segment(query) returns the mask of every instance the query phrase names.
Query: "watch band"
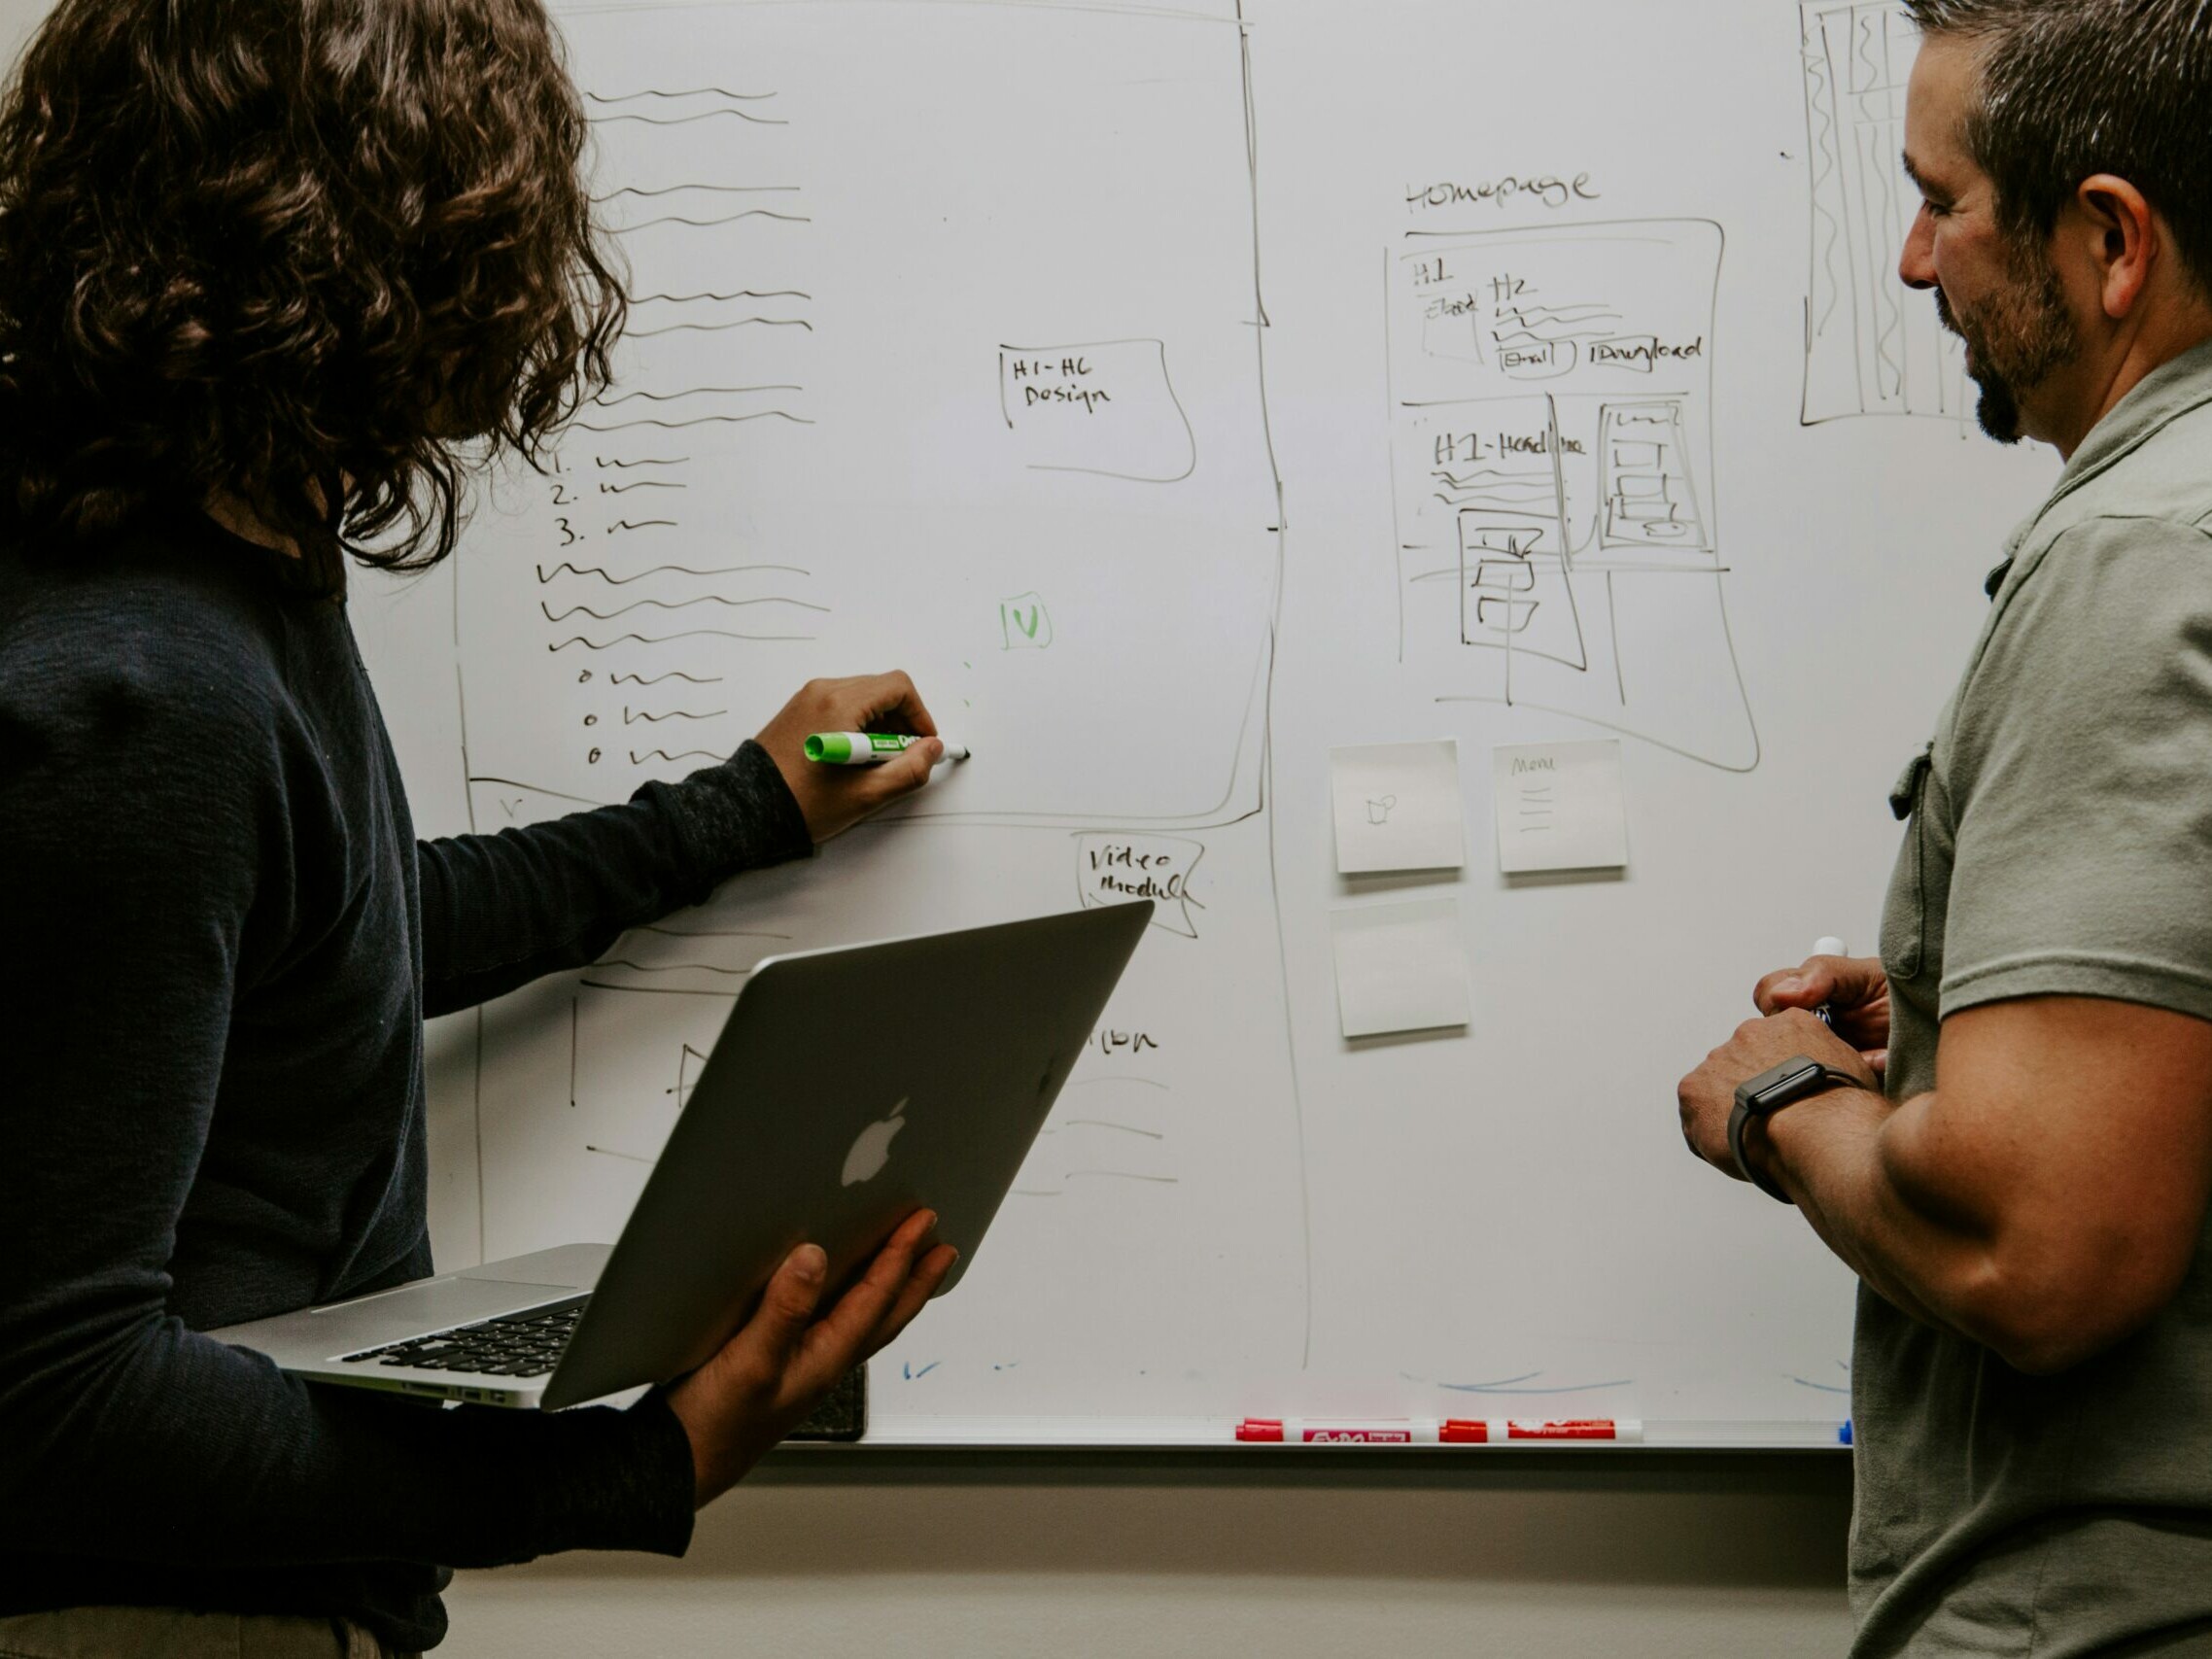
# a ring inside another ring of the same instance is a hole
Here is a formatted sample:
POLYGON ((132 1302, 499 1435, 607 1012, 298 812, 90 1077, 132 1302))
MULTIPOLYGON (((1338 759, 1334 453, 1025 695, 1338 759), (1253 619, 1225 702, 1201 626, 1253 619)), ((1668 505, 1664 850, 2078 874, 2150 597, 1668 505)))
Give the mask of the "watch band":
POLYGON ((1857 1077, 1805 1056, 1796 1056, 1738 1087, 1728 1124, 1728 1144, 1739 1170, 1746 1180, 1773 1198, 1786 1204, 1792 1202, 1787 1193, 1752 1164, 1745 1155, 1745 1138, 1751 1120, 1763 1119, 1792 1103, 1838 1087, 1862 1089, 1866 1087, 1857 1077))

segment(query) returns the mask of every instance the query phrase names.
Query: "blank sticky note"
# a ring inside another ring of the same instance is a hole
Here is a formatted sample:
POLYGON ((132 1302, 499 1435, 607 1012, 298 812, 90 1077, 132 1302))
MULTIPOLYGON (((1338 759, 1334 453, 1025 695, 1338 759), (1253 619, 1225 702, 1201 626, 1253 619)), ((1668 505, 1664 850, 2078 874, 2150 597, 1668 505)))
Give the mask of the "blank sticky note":
POLYGON ((1628 862, 1620 741, 1598 741, 1506 746, 1494 750, 1495 808, 1501 870, 1507 874, 1566 870, 1621 868, 1628 862))
POLYGON ((1462 867, 1465 863, 1465 827, 1456 742, 1446 741, 1335 748, 1330 752, 1338 870, 1346 875, 1462 867))
POLYGON ((1469 1018, 1467 965, 1460 933, 1460 909, 1454 898, 1331 910, 1331 924, 1342 1031, 1347 1039, 1467 1025, 1469 1018))

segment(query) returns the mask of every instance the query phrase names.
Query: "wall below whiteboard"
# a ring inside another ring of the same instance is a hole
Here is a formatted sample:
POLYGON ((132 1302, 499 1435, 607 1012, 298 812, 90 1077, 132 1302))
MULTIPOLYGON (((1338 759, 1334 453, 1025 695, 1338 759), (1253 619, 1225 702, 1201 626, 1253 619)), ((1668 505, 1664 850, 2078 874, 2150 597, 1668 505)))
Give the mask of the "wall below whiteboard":
POLYGON ((1538 1462, 1475 1470, 1382 1465, 1244 1470, 1158 1461, 978 1460, 871 1454, 863 1464, 809 1455, 773 1464, 708 1512, 686 1562, 579 1555, 460 1577, 450 1595, 453 1651, 483 1659, 622 1652, 684 1659, 734 1653, 902 1654, 908 1659, 1108 1659, 1264 1654, 1274 1659, 1482 1655, 1492 1659, 1834 1659, 1849 1641, 1843 1583, 1849 1475, 1847 1459, 1749 1456, 1538 1462))

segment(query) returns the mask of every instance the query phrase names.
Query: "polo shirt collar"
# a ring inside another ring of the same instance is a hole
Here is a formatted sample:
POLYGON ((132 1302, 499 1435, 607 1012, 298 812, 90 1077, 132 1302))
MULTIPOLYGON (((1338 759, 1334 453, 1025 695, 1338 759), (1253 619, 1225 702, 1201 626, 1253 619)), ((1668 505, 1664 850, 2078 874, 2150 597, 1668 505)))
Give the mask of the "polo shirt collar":
POLYGON ((2004 560, 1987 575, 1984 590, 1993 601, 2000 592, 2021 549, 2035 528, 2061 500, 2100 475, 2147 442, 2173 420, 2212 400, 2212 341, 2177 356, 2143 378, 2091 430, 2065 466, 2050 497, 2007 540, 2004 560))
POLYGON ((2212 341, 2185 353, 2155 369, 2126 395, 2090 432, 2062 471, 2047 507, 2123 460, 2175 419, 2212 400, 2212 341))

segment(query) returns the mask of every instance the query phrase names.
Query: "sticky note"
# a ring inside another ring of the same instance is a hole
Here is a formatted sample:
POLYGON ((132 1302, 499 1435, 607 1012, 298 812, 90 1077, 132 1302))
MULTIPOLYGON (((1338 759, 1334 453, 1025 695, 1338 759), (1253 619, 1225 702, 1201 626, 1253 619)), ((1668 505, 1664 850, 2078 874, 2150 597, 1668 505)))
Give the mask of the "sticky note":
POLYGON ((1467 965, 1460 933, 1458 900, 1446 898, 1331 910, 1331 925, 1342 1031, 1347 1038, 1465 1026, 1469 1020, 1467 965))
POLYGON ((1330 753, 1338 871, 1348 875, 1413 870, 1459 868, 1465 865, 1465 828, 1456 742, 1446 741, 1334 748, 1330 753))
POLYGON ((1624 867, 1628 861, 1620 741, 1598 741, 1503 746, 1495 749, 1493 769, 1500 867, 1504 874, 1624 867))

